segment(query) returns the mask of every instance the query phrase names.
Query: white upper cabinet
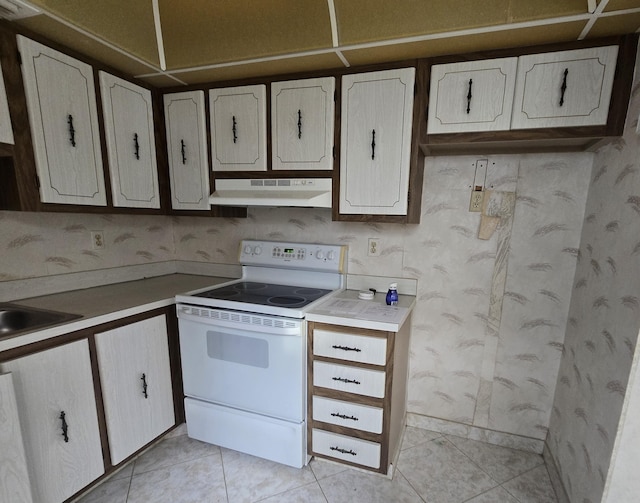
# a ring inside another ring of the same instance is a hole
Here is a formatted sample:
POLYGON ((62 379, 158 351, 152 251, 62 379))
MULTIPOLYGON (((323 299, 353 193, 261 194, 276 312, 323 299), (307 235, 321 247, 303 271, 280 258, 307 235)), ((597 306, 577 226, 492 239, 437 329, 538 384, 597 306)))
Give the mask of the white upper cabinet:
POLYGON ((99 72, 111 182, 113 203, 117 207, 160 208, 160 203, 155 146, 152 98, 149 90, 122 79, 101 71, 99 72))
POLYGON ((91 66, 22 36, 18 36, 18 45, 22 59, 22 68, 37 171, 39 177, 41 202, 48 203, 106 206, 106 198, 93 74, 91 66))
POLYGON ((340 197, 339 212, 346 214, 366 214, 405 215, 407 211, 408 185, 410 162, 415 72, 414 68, 347 75, 342 78, 342 108, 340 174, 340 197))
POLYGON ((618 49, 617 45, 576 50, 521 56, 519 59, 511 129, 577 126, 604 125, 607 121, 618 49))
POLYGON ((266 85, 253 85, 209 90, 209 97, 211 124, 212 160, 214 171, 266 171, 267 167, 266 150, 266 85))
POLYGON ((508 130, 511 122, 511 110, 513 98, 518 57, 476 61, 472 61, 432 66, 427 129, 428 134, 476 131, 487 131, 508 130))
POLYGON ((334 77, 281 82, 276 82, 271 85, 272 129, 272 170, 331 170, 333 166, 334 102, 335 84, 334 77))
POLYGON ((209 194, 209 167, 207 155, 207 143, 205 119, 205 99, 203 91, 193 91, 164 95, 164 102, 171 191, 172 208, 178 210, 209 210, 208 198, 209 194))
POLYGON ((0 371, 12 373, 15 395, 34 501, 41 503, 59 503, 66 500, 103 474, 104 467, 88 341, 84 339, 26 356, 0 364, 0 371))
POLYGON ((175 424, 171 376, 167 336, 166 316, 161 315, 97 334, 95 337, 109 443, 112 464, 116 465, 167 430, 175 424))
POLYGON ((1 66, 0 69, 0 142, 3 143, 13 144, 14 140, 11 121, 8 106, 7 96, 6 93, 3 76, 1 66))

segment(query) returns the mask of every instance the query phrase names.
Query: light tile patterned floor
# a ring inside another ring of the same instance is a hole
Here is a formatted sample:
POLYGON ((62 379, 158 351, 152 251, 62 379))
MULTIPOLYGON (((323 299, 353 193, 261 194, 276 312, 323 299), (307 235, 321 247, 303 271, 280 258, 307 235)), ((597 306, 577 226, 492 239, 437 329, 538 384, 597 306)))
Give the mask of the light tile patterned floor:
POLYGON ((407 427, 399 460, 393 479, 389 479, 320 460, 314 460, 304 469, 296 469, 191 439, 183 434, 169 436, 78 501, 78 503, 290 503, 397 503, 557 503, 542 456, 534 454, 411 427, 407 427))

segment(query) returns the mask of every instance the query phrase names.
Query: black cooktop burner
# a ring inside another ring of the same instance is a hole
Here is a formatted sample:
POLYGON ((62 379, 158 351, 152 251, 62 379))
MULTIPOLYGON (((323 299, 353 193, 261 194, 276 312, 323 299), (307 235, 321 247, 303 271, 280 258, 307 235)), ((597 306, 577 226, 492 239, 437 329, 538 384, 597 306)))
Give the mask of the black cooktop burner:
POLYGON ((262 305, 268 305, 289 308, 297 308, 305 306, 325 295, 331 292, 331 290, 314 288, 306 288, 297 286, 281 285, 253 282, 240 281, 240 282, 220 288, 210 290, 196 294, 193 296, 262 305))

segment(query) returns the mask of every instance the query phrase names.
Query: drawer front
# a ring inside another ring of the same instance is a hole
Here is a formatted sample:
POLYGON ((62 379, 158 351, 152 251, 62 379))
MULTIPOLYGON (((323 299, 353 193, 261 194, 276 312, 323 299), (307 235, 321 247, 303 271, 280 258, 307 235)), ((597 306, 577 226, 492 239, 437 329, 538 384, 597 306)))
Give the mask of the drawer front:
POLYGON ((314 361, 313 368, 313 384, 316 386, 368 396, 379 398, 383 398, 385 394, 385 372, 322 362, 314 361))
POLYGON ((383 425, 383 409, 378 407, 356 404, 340 400, 331 399, 317 396, 313 396, 312 400, 313 408, 313 419, 315 420, 379 434, 382 433, 383 425))
POLYGON ((315 429, 312 429, 312 448, 313 452, 346 461, 377 469, 380 467, 380 460, 381 446, 377 443, 315 429))
POLYGON ((377 365, 384 366, 386 362, 387 339, 383 337, 374 337, 321 330, 314 330, 313 337, 313 349, 314 355, 377 365))

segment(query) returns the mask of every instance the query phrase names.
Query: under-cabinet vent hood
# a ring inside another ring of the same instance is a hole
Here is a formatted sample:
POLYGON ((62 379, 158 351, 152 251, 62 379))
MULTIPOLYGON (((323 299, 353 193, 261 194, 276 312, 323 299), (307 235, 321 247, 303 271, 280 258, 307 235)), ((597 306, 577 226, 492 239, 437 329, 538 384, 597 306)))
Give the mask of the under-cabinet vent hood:
POLYGON ((303 207, 311 207, 330 208, 332 203, 332 178, 319 178, 295 179, 216 179, 215 184, 216 188, 209 198, 210 205, 241 206, 303 207))

